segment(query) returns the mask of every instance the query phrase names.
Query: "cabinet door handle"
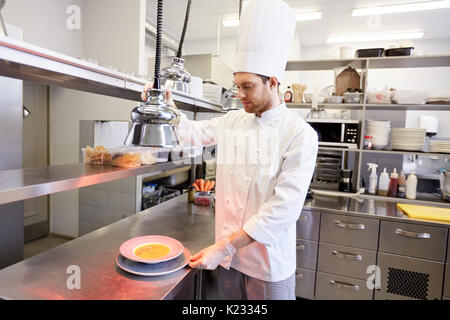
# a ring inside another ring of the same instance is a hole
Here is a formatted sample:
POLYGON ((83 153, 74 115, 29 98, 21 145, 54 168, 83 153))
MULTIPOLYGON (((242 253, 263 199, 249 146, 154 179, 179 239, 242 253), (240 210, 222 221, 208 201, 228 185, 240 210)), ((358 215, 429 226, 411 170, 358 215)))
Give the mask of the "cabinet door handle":
POLYGON ((302 280, 304 278, 303 273, 296 272, 296 277, 302 280))
POLYGON ((301 215, 298 220, 300 222, 304 222, 308 221, 308 219, 306 215, 301 215))
POLYGON ((365 229, 365 225, 363 224, 356 224, 344 223, 338 220, 334 220, 334 222, 338 227, 352 229, 364 230, 365 229))
POLYGON ((333 280, 329 280, 330 284, 338 288, 343 289, 347 289, 355 291, 359 291, 359 287, 358 285, 354 285, 346 283, 333 280))
POLYGON ((306 249, 305 245, 298 245, 296 246, 297 250, 305 250, 306 249))
POLYGON ((396 234, 399 235, 414 238, 426 239, 430 239, 431 237, 432 236, 428 233, 420 233, 405 231, 399 228, 398 227, 395 231, 396 234))
POLYGON ((335 250, 331 252, 333 255, 339 258, 351 260, 360 261, 362 260, 362 255, 353 254, 349 253, 347 253, 339 252, 335 250))

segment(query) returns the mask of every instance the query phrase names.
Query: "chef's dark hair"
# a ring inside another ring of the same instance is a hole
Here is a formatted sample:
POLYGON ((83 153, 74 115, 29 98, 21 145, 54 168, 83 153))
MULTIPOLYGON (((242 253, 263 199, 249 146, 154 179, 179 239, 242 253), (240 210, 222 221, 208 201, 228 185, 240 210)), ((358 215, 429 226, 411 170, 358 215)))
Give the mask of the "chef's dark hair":
MULTIPOLYGON (((255 74, 259 77, 260 77, 264 85, 265 83, 266 85, 267 81, 271 78, 270 77, 258 74, 255 74)), ((278 81, 278 86, 280 86, 280 84, 278 81)))

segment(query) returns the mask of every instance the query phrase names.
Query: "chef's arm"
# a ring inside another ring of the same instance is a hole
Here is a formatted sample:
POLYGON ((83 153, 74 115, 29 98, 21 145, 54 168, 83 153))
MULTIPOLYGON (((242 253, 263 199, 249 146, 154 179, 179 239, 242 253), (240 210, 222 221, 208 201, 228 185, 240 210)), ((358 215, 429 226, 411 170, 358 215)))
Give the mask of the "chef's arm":
MULTIPOLYGON (((221 125, 223 116, 221 117, 216 117, 210 120, 206 120, 198 121, 189 120, 183 112, 179 111, 181 116, 180 121, 178 127, 179 134, 183 141, 191 145, 198 146, 209 146, 217 144, 219 137, 219 129, 221 125)), ((178 109, 173 100, 171 91, 166 89, 166 101, 171 104, 177 109, 178 109)), ((147 100, 147 91, 152 88, 152 84, 147 84, 144 89, 141 95, 142 100, 145 101, 147 100)))
POLYGON ((306 128, 294 138, 283 158, 282 169, 277 179, 273 194, 260 208, 257 214, 254 215, 244 224, 243 229, 250 237, 258 242, 268 246, 272 246, 280 236, 295 225, 301 211, 314 170, 317 155, 318 145, 317 133, 311 128, 306 128))

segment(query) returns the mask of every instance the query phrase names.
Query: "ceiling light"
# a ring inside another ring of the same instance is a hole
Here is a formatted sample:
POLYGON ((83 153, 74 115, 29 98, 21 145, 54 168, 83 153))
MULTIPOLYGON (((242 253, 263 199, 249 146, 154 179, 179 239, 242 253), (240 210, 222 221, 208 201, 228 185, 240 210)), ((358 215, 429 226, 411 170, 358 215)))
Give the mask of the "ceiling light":
POLYGON ((299 13, 297 13, 296 16, 296 20, 299 21, 319 20, 322 18, 322 12, 318 11, 320 12, 299 13))
POLYGON ((399 13, 406 12, 421 11, 439 9, 450 8, 450 0, 445 0, 443 1, 434 1, 420 2, 392 5, 374 7, 355 9, 354 8, 352 12, 352 16, 361 16, 382 14, 399 13))
MULTIPOLYGON (((297 13, 296 15, 296 19, 297 21, 301 21, 318 20, 322 18, 322 12, 308 12, 306 13, 297 13)), ((239 19, 237 18, 227 18, 222 20, 222 23, 224 27, 234 27, 239 26, 239 19)))
POLYGON ((226 27, 234 27, 239 26, 239 19, 224 19, 222 22, 223 26, 226 27))
POLYGON ((382 41, 385 40, 397 40, 416 39, 423 38, 424 34, 423 32, 398 32, 394 33, 372 33, 355 35, 351 35, 333 36, 326 39, 327 43, 338 43, 359 42, 382 41))

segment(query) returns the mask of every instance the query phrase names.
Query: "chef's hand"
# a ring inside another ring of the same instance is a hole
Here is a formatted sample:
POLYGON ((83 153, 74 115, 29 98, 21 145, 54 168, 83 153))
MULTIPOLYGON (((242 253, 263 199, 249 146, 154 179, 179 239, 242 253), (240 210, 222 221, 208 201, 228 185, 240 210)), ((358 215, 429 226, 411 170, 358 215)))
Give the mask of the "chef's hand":
POLYGON ((192 268, 197 268, 209 270, 213 270, 217 268, 220 263, 227 257, 236 253, 236 249, 233 246, 228 240, 229 239, 224 239, 215 244, 204 249, 199 252, 193 256, 190 257, 191 262, 188 265, 192 268))
MULTIPOLYGON (((143 102, 147 101, 148 97, 147 91, 153 87, 153 84, 151 83, 146 84, 143 91, 141 94, 141 98, 143 102)), ((168 89, 167 88, 165 92, 166 94, 166 99, 167 103, 168 103, 176 109, 178 109, 173 100, 171 91, 168 89)))

